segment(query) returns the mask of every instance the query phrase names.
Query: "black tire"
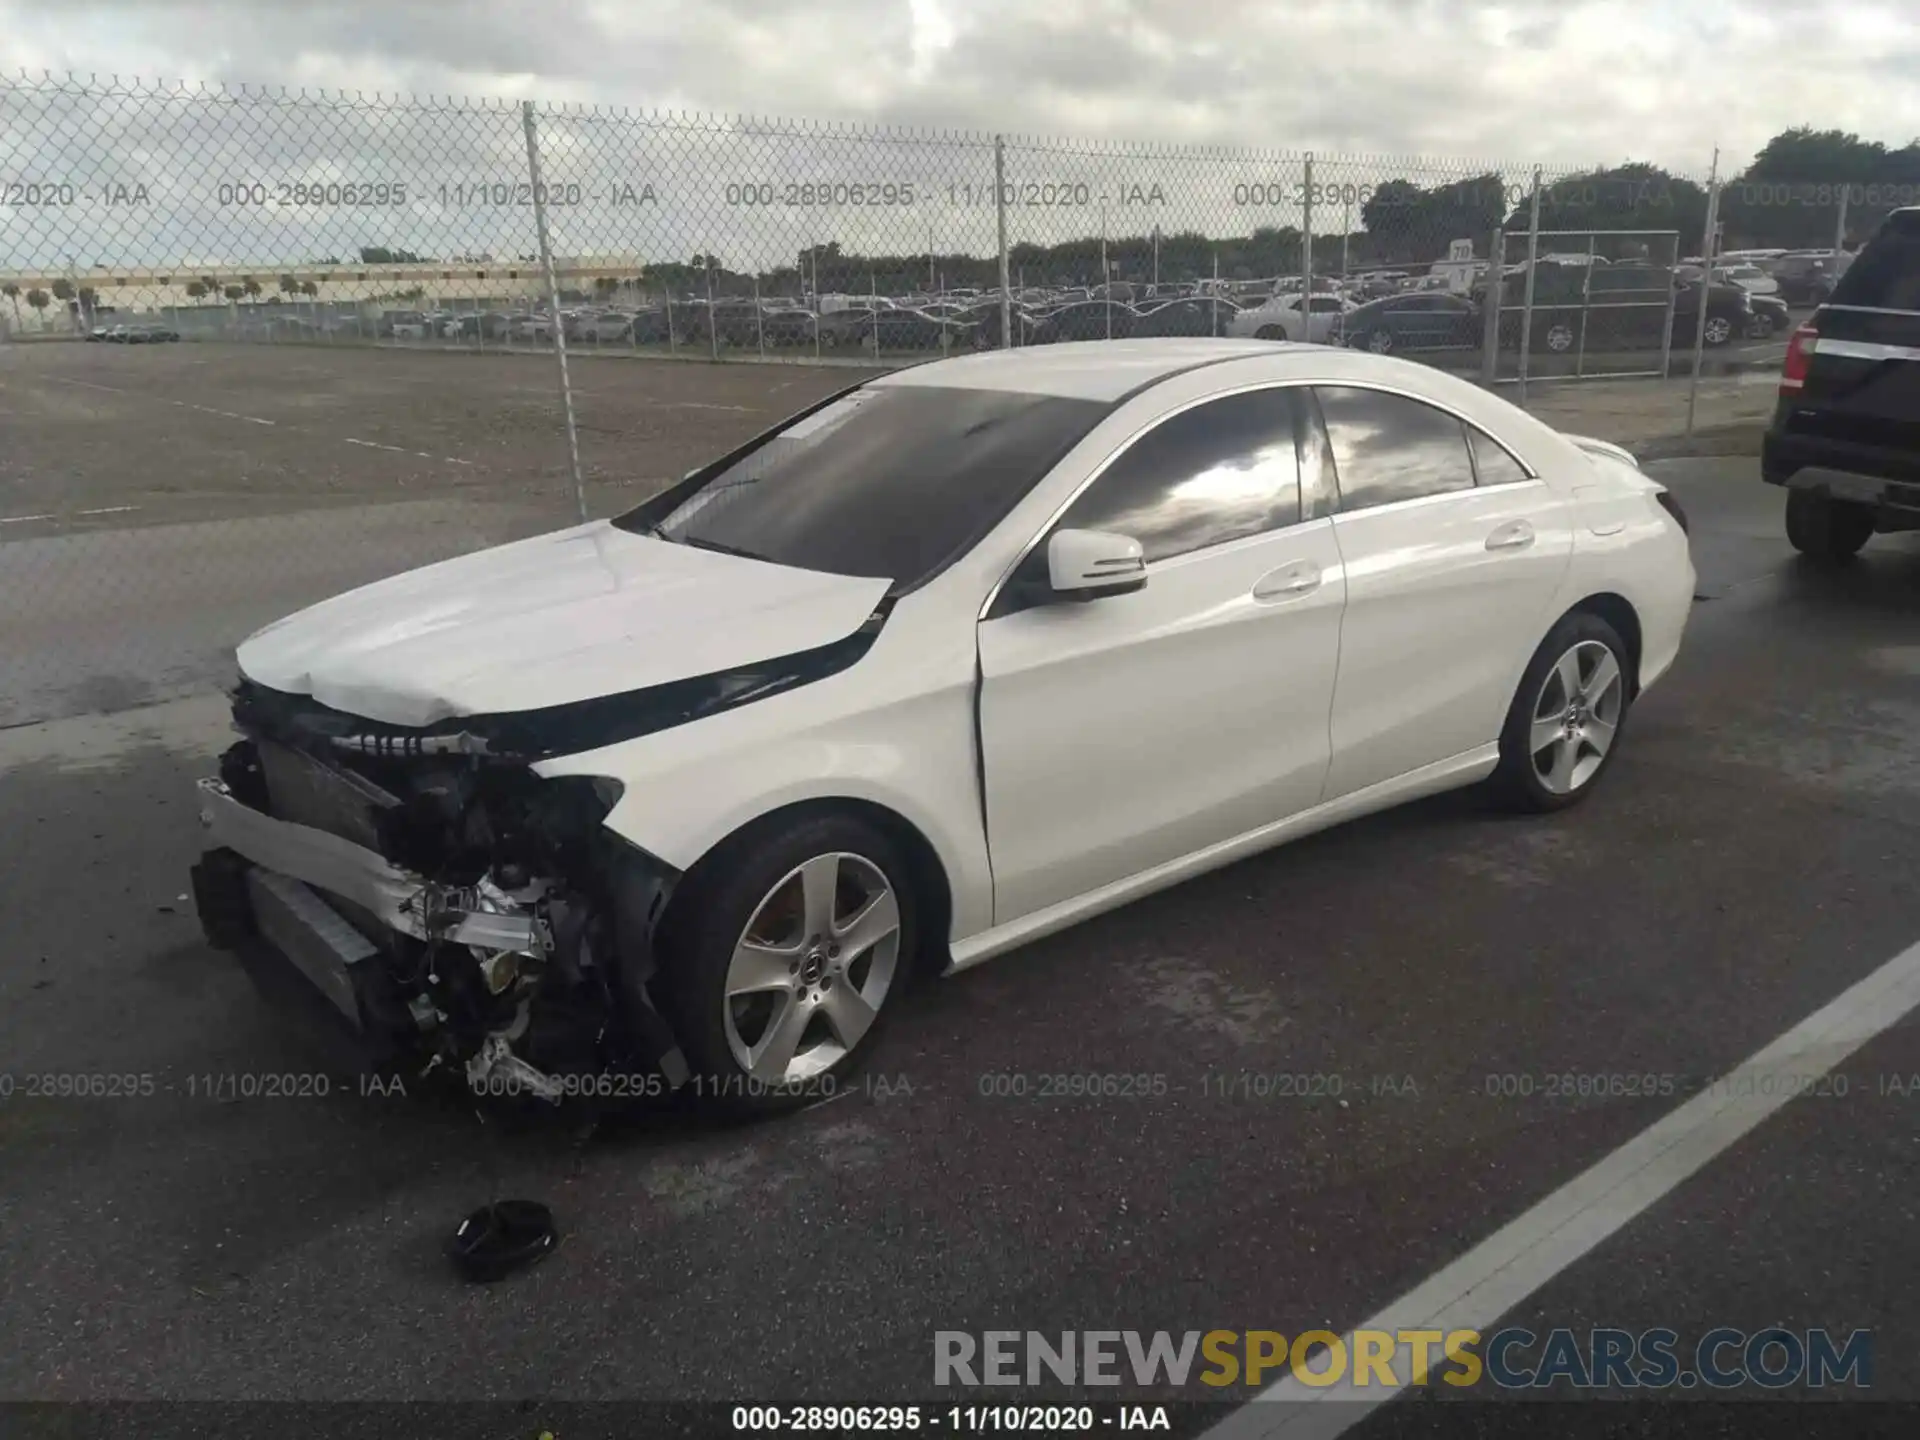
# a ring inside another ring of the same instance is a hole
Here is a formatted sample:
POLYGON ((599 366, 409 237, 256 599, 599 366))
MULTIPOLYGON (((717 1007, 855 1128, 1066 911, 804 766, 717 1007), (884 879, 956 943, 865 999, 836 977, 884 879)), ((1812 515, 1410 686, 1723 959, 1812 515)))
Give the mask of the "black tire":
POLYGON ((1370 332, 1365 339, 1365 346, 1371 353, 1382 354, 1390 353, 1394 347, 1394 338, 1390 330, 1382 328, 1370 332))
POLYGON ((1283 327, 1272 325, 1260 327, 1256 332, 1254 338, 1266 341, 1284 342, 1287 338, 1283 327))
POLYGON ((675 896, 661 927, 659 986, 663 1008, 672 1023, 692 1075, 686 1090, 697 1105, 733 1115, 766 1115, 795 1109, 829 1096, 864 1064, 917 968, 919 906, 910 868, 888 835, 851 814, 811 810, 748 828, 699 864, 675 896), (786 1086, 755 1081, 734 1054, 728 1035, 727 979, 735 947, 769 893, 807 860, 828 854, 851 854, 871 864, 884 876, 898 903, 899 935, 892 976, 874 1018, 855 1046, 820 1074, 786 1086))
POLYGON ((1821 564, 1841 564, 1856 556, 1875 532, 1874 511, 1860 503, 1837 500, 1816 491, 1788 490, 1785 525, 1788 540, 1798 552, 1821 564))
POLYGON ((1591 793, 1617 756, 1635 695, 1635 670, 1630 650, 1615 629, 1597 614, 1575 610, 1560 620, 1539 647, 1523 675, 1508 712, 1499 741, 1500 761, 1488 784, 1493 798, 1505 808, 1525 813, 1546 813, 1570 808, 1591 793), (1537 768, 1529 744, 1536 705, 1552 671, 1564 655, 1585 642, 1597 642, 1610 650, 1621 677, 1621 695, 1611 743, 1600 759, 1600 764, 1570 792, 1558 792, 1548 787, 1537 768))
POLYGON ((1730 344, 1737 334, 1739 327, 1725 317, 1710 314, 1703 329, 1703 344, 1708 348, 1719 348, 1730 344))
POLYGON ((1565 353, 1573 349, 1577 338, 1572 326, 1562 323, 1558 323, 1548 327, 1544 337, 1548 351, 1557 354, 1565 353))

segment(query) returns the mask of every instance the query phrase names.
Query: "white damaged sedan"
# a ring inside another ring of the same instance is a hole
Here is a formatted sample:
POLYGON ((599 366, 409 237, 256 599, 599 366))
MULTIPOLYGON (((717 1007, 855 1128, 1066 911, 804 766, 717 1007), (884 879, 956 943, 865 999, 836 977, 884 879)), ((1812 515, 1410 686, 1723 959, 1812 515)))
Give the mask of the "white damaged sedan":
POLYGON ((200 790, 210 847, 195 870, 196 901, 211 942, 303 973, 382 1066, 445 1067, 482 1091, 604 1095, 609 1073, 762 1109, 820 1095, 859 1063, 912 978, 971 965, 1194 874, 1382 807, 1479 781, 1528 810, 1560 809, 1590 794, 1618 753, 1631 705, 1675 660, 1695 586, 1678 503, 1614 446, 1564 436, 1467 381, 1408 362, 1321 347, 1200 339, 1067 344, 946 359, 860 383, 714 461, 628 514, 452 560, 360 588, 269 626, 238 647, 237 742, 200 790))

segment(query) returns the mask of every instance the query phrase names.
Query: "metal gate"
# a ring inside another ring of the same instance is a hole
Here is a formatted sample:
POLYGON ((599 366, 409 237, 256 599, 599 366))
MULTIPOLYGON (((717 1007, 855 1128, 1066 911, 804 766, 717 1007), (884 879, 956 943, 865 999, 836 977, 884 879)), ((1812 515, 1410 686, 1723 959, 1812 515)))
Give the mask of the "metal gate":
POLYGON ((1499 279, 1489 274, 1485 294, 1487 314, 1483 379, 1526 386, 1530 380, 1575 380, 1665 377, 1671 372, 1677 325, 1682 346, 1691 346, 1690 313, 1682 305, 1683 295, 1702 295, 1698 287, 1683 293, 1680 284, 1679 231, 1582 230, 1509 233, 1498 235, 1499 279))

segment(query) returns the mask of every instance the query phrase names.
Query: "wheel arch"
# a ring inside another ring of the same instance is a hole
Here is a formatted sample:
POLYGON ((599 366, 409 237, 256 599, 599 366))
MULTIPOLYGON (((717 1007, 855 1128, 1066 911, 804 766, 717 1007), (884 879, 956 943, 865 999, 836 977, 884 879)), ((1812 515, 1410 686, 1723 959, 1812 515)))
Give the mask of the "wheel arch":
POLYGON ((1615 591, 1601 591, 1585 597, 1568 608, 1565 614, 1589 613, 1603 620, 1617 632, 1628 647, 1630 661, 1629 676, 1635 694, 1640 688, 1644 636, 1639 613, 1630 601, 1615 591))
POLYGON ((912 962, 915 974, 934 974, 948 967, 953 903, 952 880, 934 844, 912 820, 896 809, 876 801, 848 795, 810 797, 777 806, 742 823, 711 845, 684 871, 661 918, 665 925, 684 896, 698 896, 704 886, 701 882, 760 837, 797 822, 821 815, 846 815, 871 825, 899 847, 921 908, 919 950, 912 962))

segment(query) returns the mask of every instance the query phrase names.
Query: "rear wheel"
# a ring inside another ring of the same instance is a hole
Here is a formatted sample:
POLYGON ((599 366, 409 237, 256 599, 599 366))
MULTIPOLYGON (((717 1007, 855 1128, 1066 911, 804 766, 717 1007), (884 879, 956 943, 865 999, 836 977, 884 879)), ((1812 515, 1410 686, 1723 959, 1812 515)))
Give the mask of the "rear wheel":
POLYGON ((1366 348, 1373 353, 1380 354, 1389 353, 1393 347, 1393 336, 1389 330, 1383 328, 1374 330, 1367 336, 1366 348))
POLYGON ((1545 339, 1548 350, 1557 353, 1564 353, 1573 347, 1576 337, 1572 327, 1564 323, 1555 323, 1546 332, 1545 339))
POLYGON ((692 1072, 695 1099, 741 1114, 788 1110, 826 1096, 860 1064, 878 1037, 881 1020, 908 978, 917 937, 917 906, 908 868, 887 835, 851 815, 814 813, 780 821, 731 841, 676 897, 662 934, 662 990, 692 1072))
POLYGON ((1855 556, 1873 535, 1875 526, 1873 510, 1863 504, 1840 500, 1812 491, 1790 490, 1787 497, 1785 534, 1794 548, 1811 559, 1828 564, 1841 563, 1855 556))
POLYGON ((1535 812, 1555 811, 1576 804, 1590 792, 1611 761, 1632 700, 1631 653, 1612 626, 1595 614, 1579 611, 1562 618, 1542 644, 1527 668, 1510 708, 1500 740, 1500 761, 1492 780, 1493 790, 1510 808, 1535 812))

